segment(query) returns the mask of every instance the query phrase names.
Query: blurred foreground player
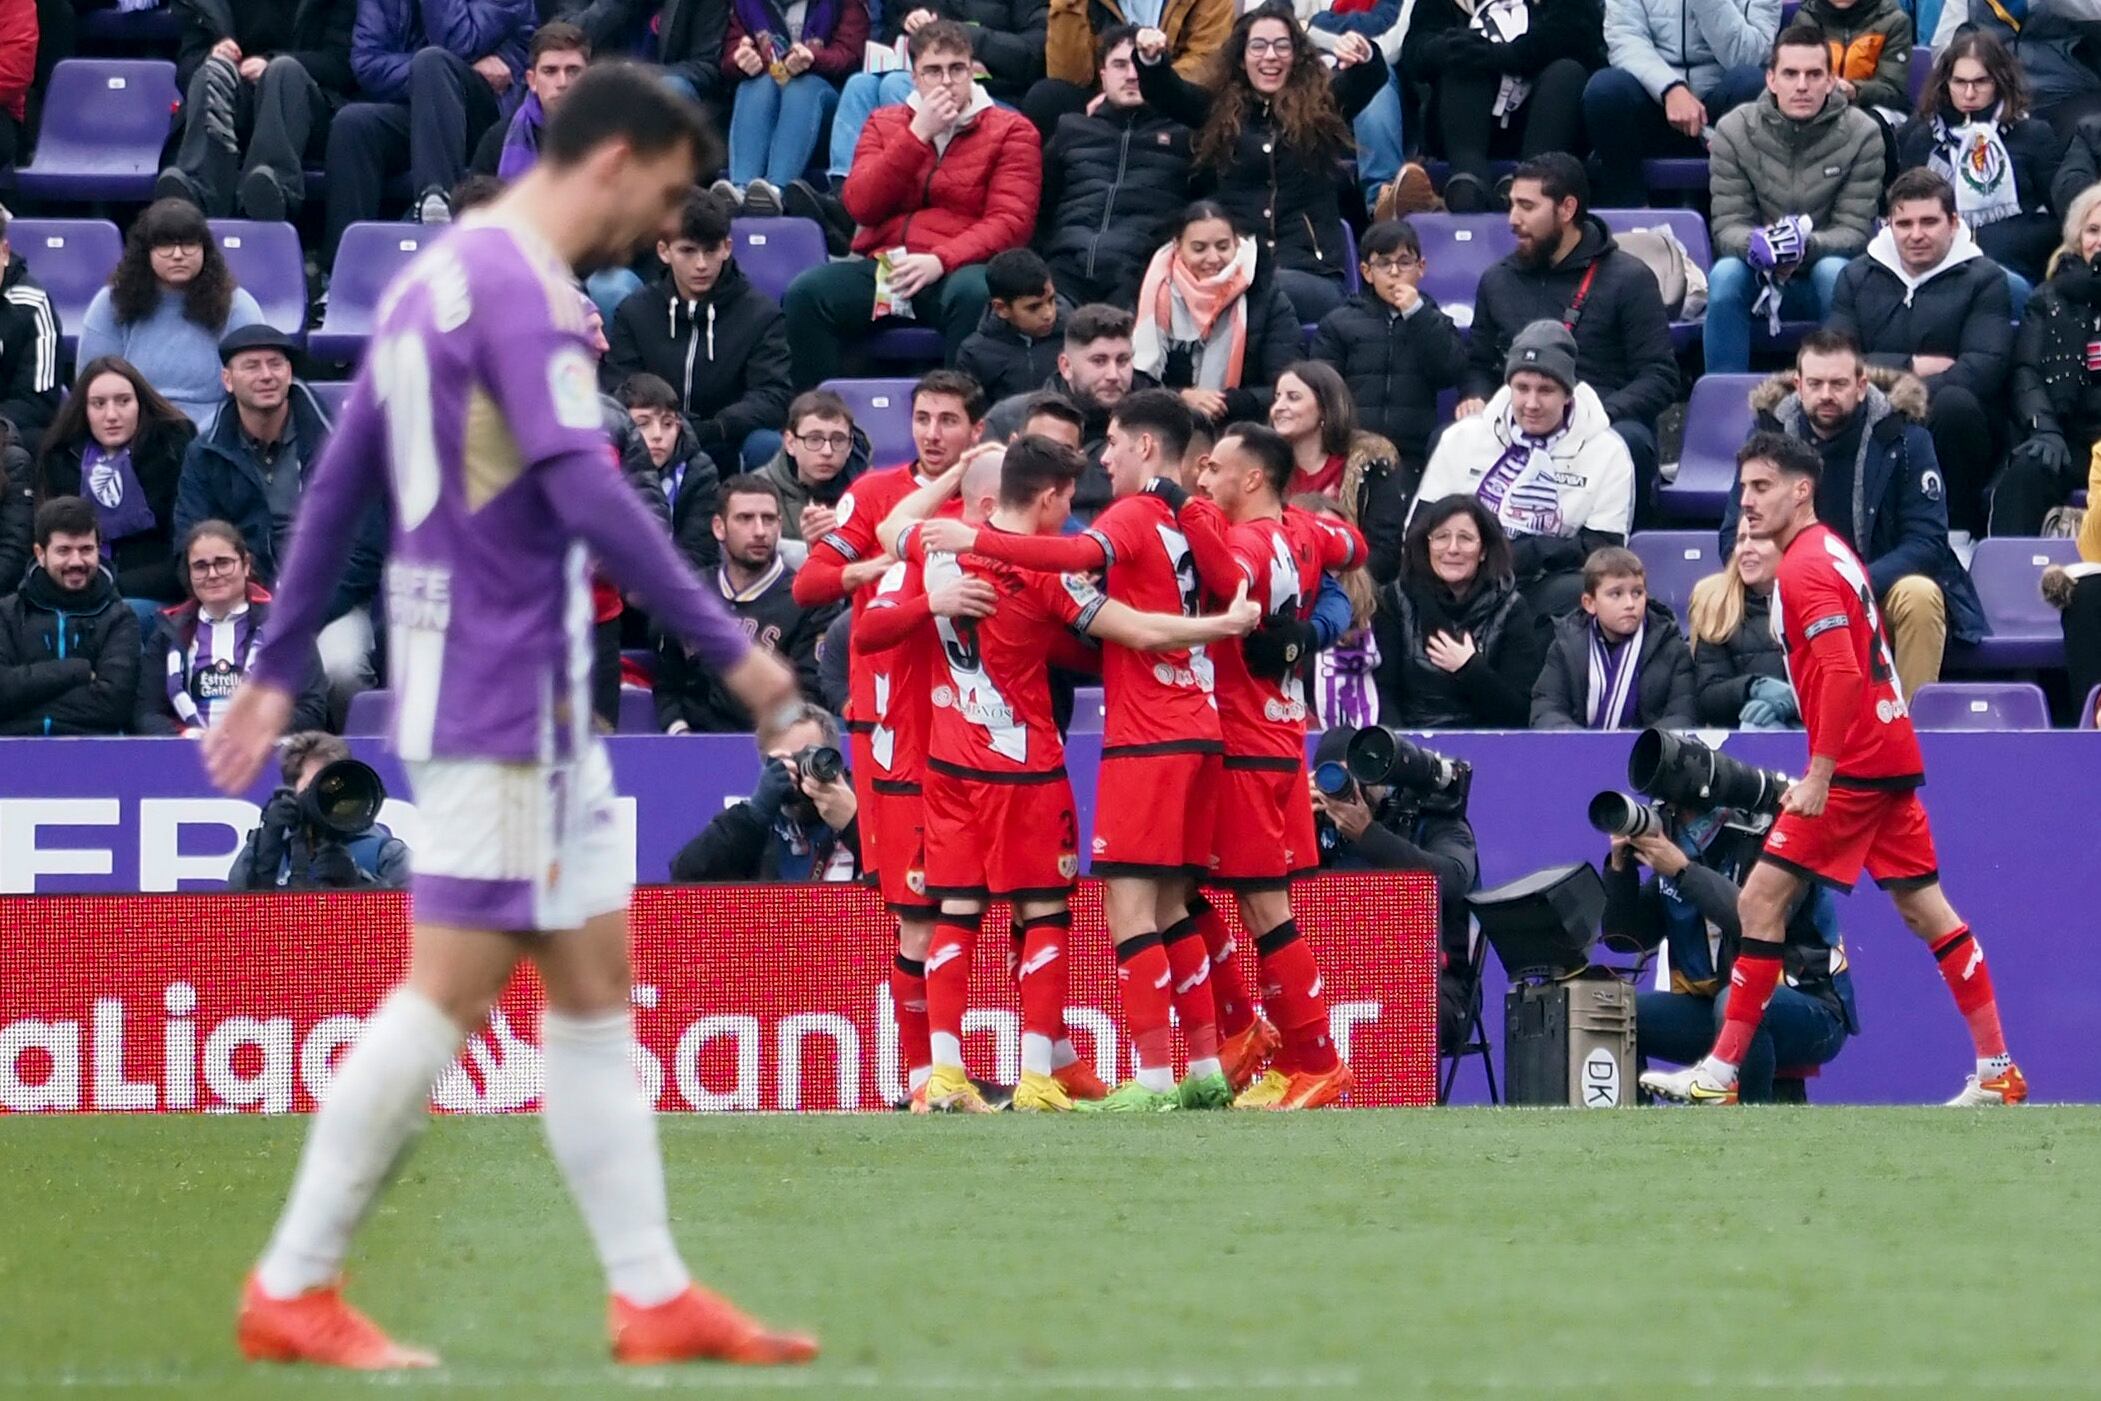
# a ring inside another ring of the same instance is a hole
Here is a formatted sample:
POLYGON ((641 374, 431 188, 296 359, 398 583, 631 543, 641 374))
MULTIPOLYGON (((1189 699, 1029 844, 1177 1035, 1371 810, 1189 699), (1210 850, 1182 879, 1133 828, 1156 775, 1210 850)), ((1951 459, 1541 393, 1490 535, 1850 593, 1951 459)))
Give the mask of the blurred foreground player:
POLYGON ((2028 1097, 2026 1081, 2008 1053, 1982 948, 1942 892, 1931 828, 1916 790, 1924 781, 1922 759, 1864 565, 1835 532, 1817 521, 1815 506, 1823 460, 1815 450, 1783 434, 1758 433, 1738 453, 1743 524, 1752 538, 1772 540, 1783 552, 1774 591, 1773 616, 1810 745, 1809 771, 1782 796, 1782 809, 1738 898, 1742 940, 1732 974, 1723 1027, 1709 1056, 1685 1071, 1643 1073, 1640 1084, 1666 1099, 1702 1105, 1737 1103, 1738 1070, 1781 974, 1785 916, 1809 880, 1849 892, 1863 868, 1889 895, 1908 928, 1927 943, 1974 1039, 1977 1067, 1951 1106, 2017 1105, 2028 1097))
POLYGON ((394 531, 388 573, 396 744, 431 834, 416 855, 410 967, 333 1074, 272 1242, 244 1288, 237 1337, 248 1358, 374 1369, 435 1365, 431 1354, 396 1344, 341 1298, 339 1274, 353 1232, 424 1120, 432 1082, 526 958, 545 986, 543 1122, 609 1278, 612 1353, 626 1364, 708 1358, 745 1363, 799 1362, 815 1356, 814 1340, 769 1331, 689 1280, 671 1236, 654 1121, 631 1062, 629 939, 609 761, 590 724, 591 599, 586 560, 595 555, 770 728, 794 708, 794 677, 744 640, 619 475, 606 469, 600 404, 572 269, 620 262, 658 228, 717 150, 698 112, 641 68, 605 64, 578 80, 542 140, 540 163, 510 193, 433 245, 395 282, 381 308, 370 353, 302 505, 269 637, 226 719, 205 738, 212 780, 227 793, 245 791, 281 733, 354 528, 372 498, 388 494, 394 531))

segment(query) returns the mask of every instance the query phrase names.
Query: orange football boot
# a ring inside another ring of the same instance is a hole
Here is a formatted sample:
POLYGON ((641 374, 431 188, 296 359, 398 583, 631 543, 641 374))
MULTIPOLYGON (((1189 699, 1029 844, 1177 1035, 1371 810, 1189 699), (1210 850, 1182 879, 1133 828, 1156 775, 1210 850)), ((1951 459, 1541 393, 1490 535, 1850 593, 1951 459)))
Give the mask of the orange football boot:
POLYGON ((434 1353, 393 1343, 377 1325, 343 1299, 340 1282, 306 1291, 292 1299, 275 1299, 264 1293, 253 1274, 245 1283, 237 1321, 237 1343, 243 1355, 251 1361, 294 1362, 358 1370, 386 1370, 436 1367, 440 1362, 434 1353))
POLYGON ((609 1328, 615 1361, 629 1365, 650 1365, 687 1361, 709 1360, 756 1366, 806 1363, 818 1355, 817 1340, 806 1335, 771 1331, 719 1296, 694 1284, 681 1294, 655 1307, 640 1307, 615 1294, 609 1302, 609 1328))
POLYGON ((1225 1039, 1220 1047, 1219 1061, 1235 1093, 1245 1090, 1261 1071, 1264 1064, 1281 1046, 1281 1033, 1265 1018, 1258 1016, 1242 1033, 1225 1039))
POLYGON ((1084 1058, 1053 1072, 1053 1077, 1073 1100, 1101 1100, 1107 1096, 1108 1088, 1084 1058))
POLYGON ((1354 1086, 1354 1077, 1347 1064, 1339 1061, 1334 1069, 1323 1073, 1301 1072, 1293 1075, 1282 1097, 1270 1107, 1273 1111, 1313 1109, 1334 1104, 1354 1086))

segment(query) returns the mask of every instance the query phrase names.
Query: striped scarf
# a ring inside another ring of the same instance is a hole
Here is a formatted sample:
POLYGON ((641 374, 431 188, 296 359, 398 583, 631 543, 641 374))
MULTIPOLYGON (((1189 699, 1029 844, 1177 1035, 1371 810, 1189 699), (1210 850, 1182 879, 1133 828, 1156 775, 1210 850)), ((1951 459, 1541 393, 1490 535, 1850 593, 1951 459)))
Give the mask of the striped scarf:
POLYGON ((239 683, 253 663, 261 638, 248 603, 242 602, 227 617, 215 622, 200 611, 189 647, 168 649, 166 686, 169 705, 185 729, 208 729, 230 702, 239 683))
POLYGON ((1645 636, 1645 619, 1625 642, 1611 642, 1594 621, 1590 628, 1590 655, 1587 723, 1590 729, 1616 729, 1624 727, 1629 719, 1638 681, 1639 659, 1645 636))

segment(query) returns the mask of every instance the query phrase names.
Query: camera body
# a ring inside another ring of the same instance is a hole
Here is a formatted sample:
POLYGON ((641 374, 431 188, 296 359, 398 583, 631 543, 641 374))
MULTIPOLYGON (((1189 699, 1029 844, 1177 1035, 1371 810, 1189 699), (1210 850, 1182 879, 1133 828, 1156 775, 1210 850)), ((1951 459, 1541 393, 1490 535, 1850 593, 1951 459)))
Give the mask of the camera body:
POLYGON ((1727 808, 1741 815, 1742 821, 1731 824, 1762 833, 1780 811, 1780 800, 1793 780, 1783 774, 1753 767, 1711 748, 1694 737, 1650 727, 1638 736, 1629 757, 1628 783, 1649 801, 1618 792, 1601 792, 1592 799, 1587 814, 1592 827, 1604 835, 1635 839, 1651 835, 1669 835, 1664 809, 1672 804, 1703 813, 1727 808))
POLYGON ((790 761, 801 776, 823 783, 837 782, 844 770, 844 759, 840 749, 822 744, 814 744, 805 747, 790 756, 790 761))

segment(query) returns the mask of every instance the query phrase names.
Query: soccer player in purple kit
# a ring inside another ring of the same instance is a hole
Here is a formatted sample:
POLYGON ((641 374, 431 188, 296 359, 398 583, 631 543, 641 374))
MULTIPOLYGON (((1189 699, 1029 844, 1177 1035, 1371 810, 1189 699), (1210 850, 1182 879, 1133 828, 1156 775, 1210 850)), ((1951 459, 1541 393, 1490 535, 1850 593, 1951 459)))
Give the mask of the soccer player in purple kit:
POLYGON ((661 227, 718 149, 700 114, 645 68, 607 63, 579 78, 542 138, 539 163, 511 191, 428 249, 395 282, 382 303, 366 363, 302 504, 269 638, 204 753, 214 783, 231 794, 247 790, 283 730, 355 523, 371 498, 387 493, 394 525, 387 579, 397 746, 430 834, 416 855, 410 966, 337 1068, 312 1126, 277 1231, 244 1288, 236 1334, 248 1358, 374 1369, 435 1365, 432 1354, 397 1344, 341 1297, 339 1274, 353 1232, 425 1119, 430 1086, 526 958, 545 984, 543 1121, 552 1152, 582 1213, 608 1278, 611 1349, 626 1364, 708 1359, 757 1364, 808 1361, 815 1340, 769 1330, 689 1279, 671 1235, 655 1122, 633 1069, 625 857, 616 842, 610 764, 591 727, 592 608, 588 561, 594 556, 711 666, 768 730, 796 701, 793 675, 742 637, 608 461, 574 270, 622 260, 661 227))

